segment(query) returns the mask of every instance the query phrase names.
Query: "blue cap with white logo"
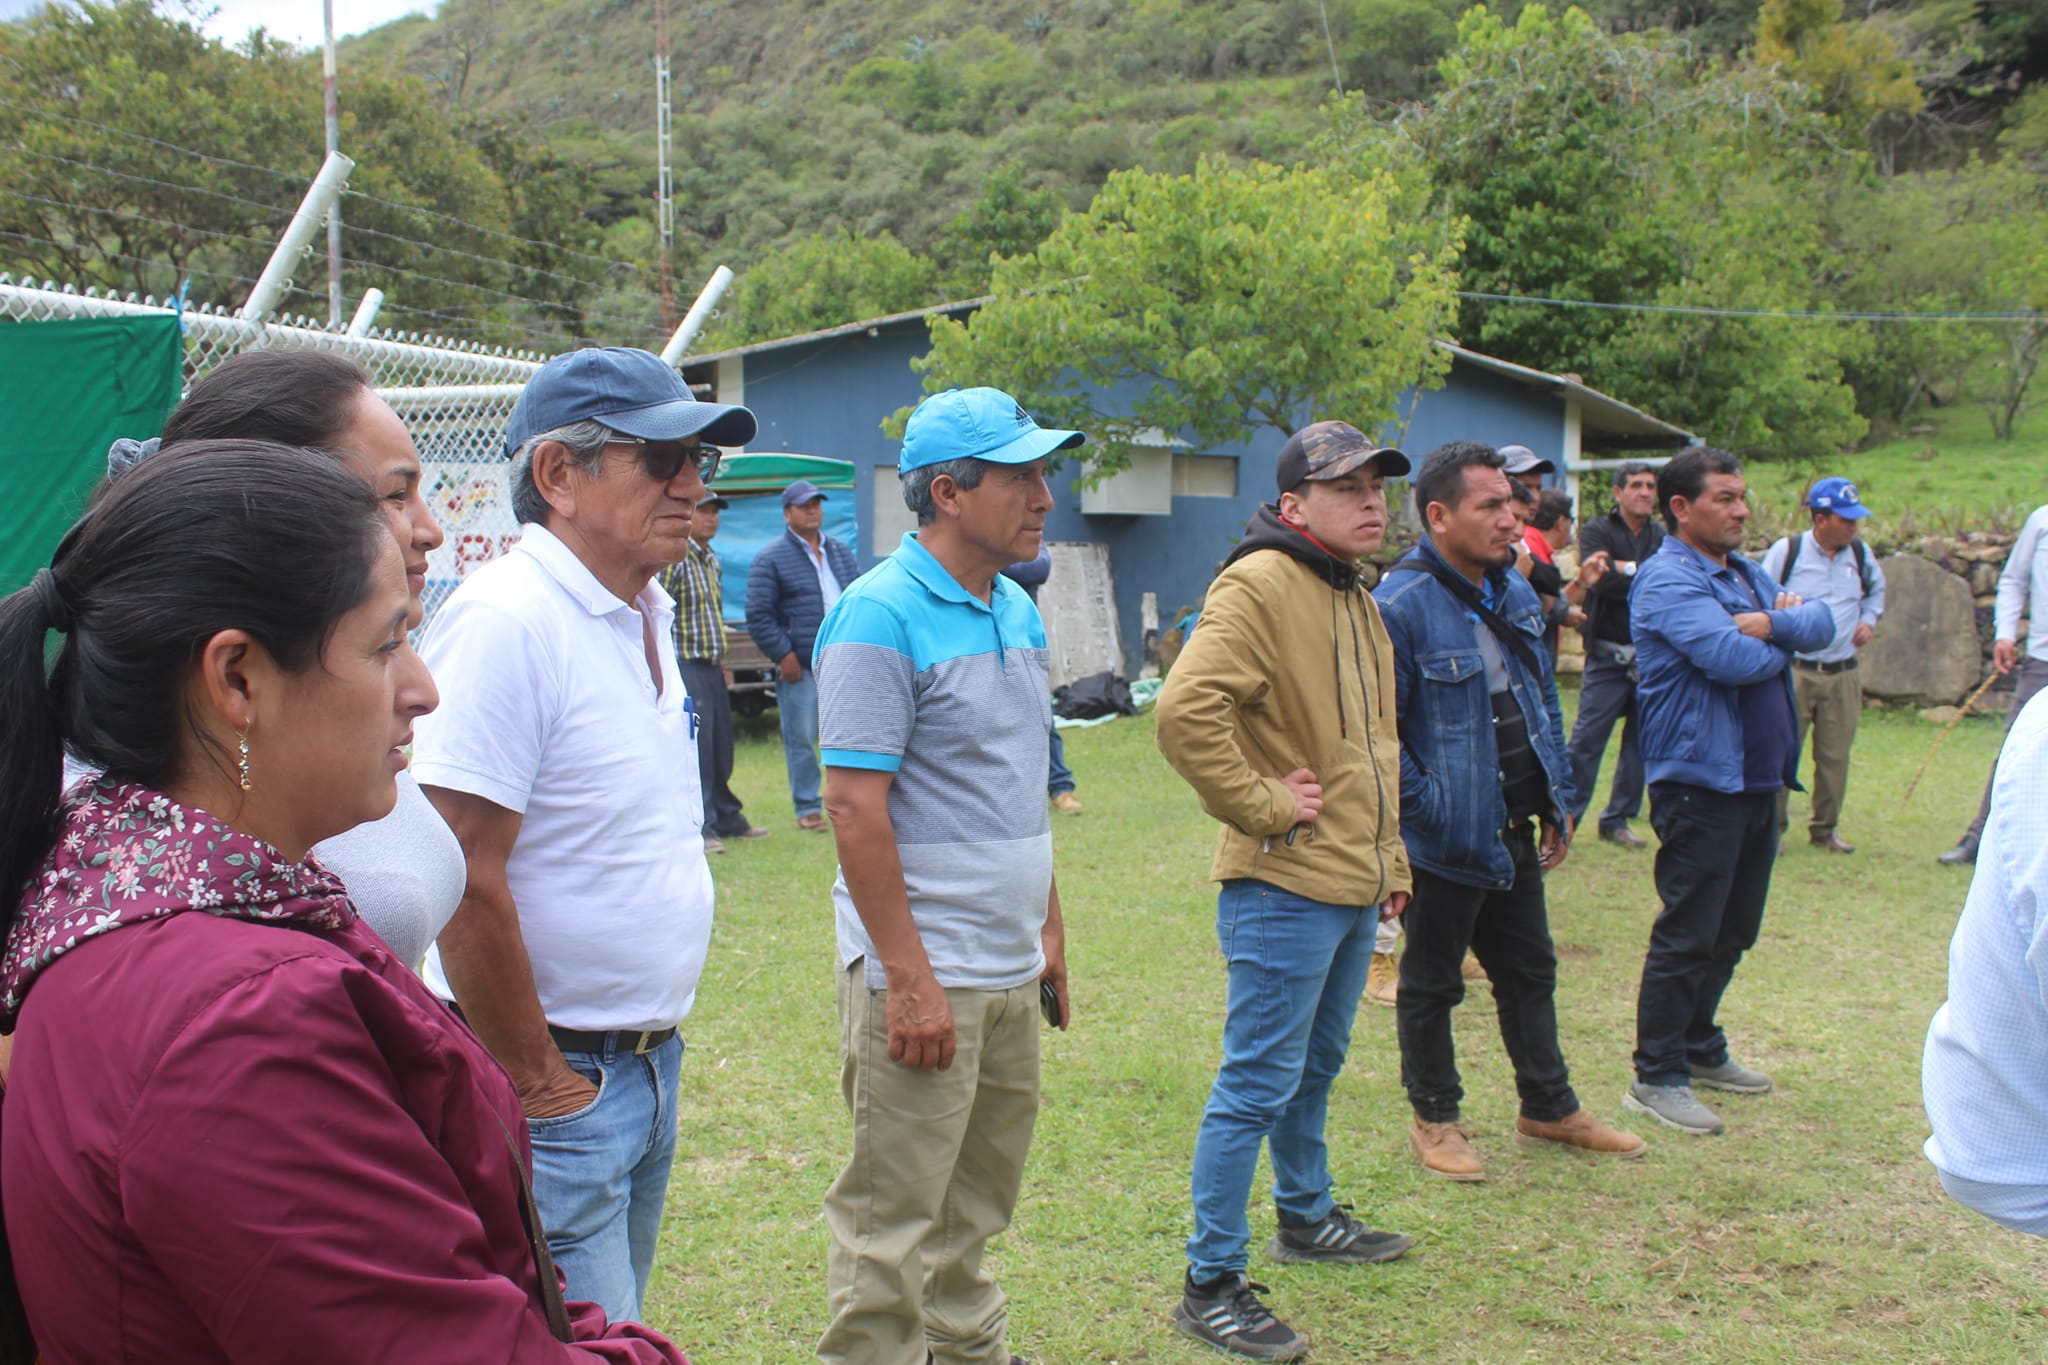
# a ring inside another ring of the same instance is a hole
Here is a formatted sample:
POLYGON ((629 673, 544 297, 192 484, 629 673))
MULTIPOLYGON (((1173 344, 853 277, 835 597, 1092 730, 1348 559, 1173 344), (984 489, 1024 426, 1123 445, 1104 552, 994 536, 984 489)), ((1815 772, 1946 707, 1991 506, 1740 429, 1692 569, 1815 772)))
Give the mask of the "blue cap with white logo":
POLYGON ((1041 428, 1012 396, 997 389, 984 387, 941 392, 922 401, 909 417, 899 458, 899 474, 957 458, 972 457, 999 464, 1025 464, 1082 444, 1087 438, 1083 432, 1041 428))
POLYGON ((1861 501, 1856 487, 1850 480, 1840 477, 1827 477, 1815 483, 1807 496, 1806 505, 1813 510, 1827 511, 1851 520, 1861 519, 1871 514, 1861 501))

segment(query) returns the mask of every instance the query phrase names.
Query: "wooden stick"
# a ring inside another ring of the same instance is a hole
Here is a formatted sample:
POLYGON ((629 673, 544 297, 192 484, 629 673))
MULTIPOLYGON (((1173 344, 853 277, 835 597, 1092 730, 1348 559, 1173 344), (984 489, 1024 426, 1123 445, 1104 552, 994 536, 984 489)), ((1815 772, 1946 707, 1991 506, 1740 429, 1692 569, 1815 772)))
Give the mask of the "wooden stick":
POLYGON ((1931 763, 1934 756, 1948 736, 1964 717, 1970 714, 1975 705, 2003 675, 1994 670, 1979 685, 1962 704, 1956 716, 1946 724, 1934 740, 1918 770, 1905 789, 1901 799, 1901 810, 1908 804, 1931 763))

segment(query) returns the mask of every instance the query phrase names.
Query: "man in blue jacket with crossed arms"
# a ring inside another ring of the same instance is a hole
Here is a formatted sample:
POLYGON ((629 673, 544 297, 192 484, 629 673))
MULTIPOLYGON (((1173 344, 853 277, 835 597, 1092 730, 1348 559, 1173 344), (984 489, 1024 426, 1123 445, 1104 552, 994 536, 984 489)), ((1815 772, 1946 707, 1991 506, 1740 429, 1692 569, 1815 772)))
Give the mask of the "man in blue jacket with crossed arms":
POLYGON ((1623 1106, 1688 1134, 1724 1133, 1724 1123, 1695 1096, 1694 1086, 1757 1095, 1772 1089, 1771 1077, 1734 1061, 1715 1014, 1737 963, 1758 937, 1778 842, 1775 808, 1780 789, 1796 788, 1797 741, 1790 663, 1793 652, 1818 650, 1833 637, 1834 621, 1825 602, 1804 603, 1740 553, 1748 511, 1739 461, 1726 451, 1693 445, 1675 456, 1658 474, 1657 498, 1668 533, 1659 551, 1639 568, 1630 603, 1637 652, 1642 755, 1652 798, 1652 823, 1661 841, 1654 872, 1662 909, 1654 924, 1639 989, 1635 1074, 1623 1106))

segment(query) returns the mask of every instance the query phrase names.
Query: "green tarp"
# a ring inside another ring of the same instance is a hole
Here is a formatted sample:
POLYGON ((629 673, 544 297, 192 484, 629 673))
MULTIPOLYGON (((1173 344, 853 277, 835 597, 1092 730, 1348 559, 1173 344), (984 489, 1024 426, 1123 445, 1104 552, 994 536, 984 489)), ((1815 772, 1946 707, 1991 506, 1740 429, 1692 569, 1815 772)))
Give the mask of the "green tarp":
POLYGON ((182 389, 182 337, 176 316, 0 323, 0 594, 18 590, 49 559, 104 472, 107 447, 117 437, 147 438, 159 434, 182 389))
POLYGON ((824 489, 851 489, 854 484, 855 467, 851 461, 827 457, 771 452, 732 454, 725 458, 715 479, 716 491, 722 494, 768 491, 778 492, 799 479, 807 480, 824 489))

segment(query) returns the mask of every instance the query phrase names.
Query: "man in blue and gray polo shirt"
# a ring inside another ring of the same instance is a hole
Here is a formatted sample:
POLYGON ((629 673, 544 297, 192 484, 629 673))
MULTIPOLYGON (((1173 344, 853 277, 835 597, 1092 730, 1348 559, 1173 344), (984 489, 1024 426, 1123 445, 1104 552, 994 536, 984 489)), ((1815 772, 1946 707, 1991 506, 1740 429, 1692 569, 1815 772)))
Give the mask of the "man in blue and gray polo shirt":
POLYGON ((826 1365, 923 1365, 924 1361, 1009 1363, 1006 1298, 980 1265, 987 1241, 1010 1223, 1039 1101, 1039 1009, 1062 1028, 1068 1015, 1063 928, 1053 875, 1050 824, 1042 793, 1051 720, 1047 641, 1036 607, 1000 570, 1037 555, 1053 500, 1045 476, 1053 452, 1082 443, 1082 433, 1041 429, 1010 395, 984 387, 928 397, 909 418, 899 464, 904 496, 919 525, 890 557, 849 586, 821 624, 815 651, 826 796, 841 865, 835 888, 843 1090, 854 1123, 851 1159, 827 1195, 829 1324, 817 1352, 826 1365))

